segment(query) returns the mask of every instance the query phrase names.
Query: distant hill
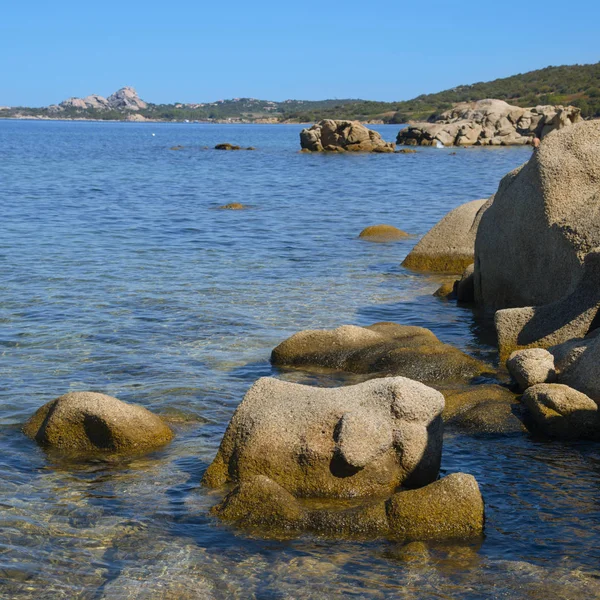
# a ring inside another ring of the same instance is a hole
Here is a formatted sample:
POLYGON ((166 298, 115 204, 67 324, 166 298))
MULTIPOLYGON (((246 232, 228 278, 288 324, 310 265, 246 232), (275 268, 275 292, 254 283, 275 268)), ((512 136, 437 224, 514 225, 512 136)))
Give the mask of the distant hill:
POLYGON ((93 94, 84 98, 71 98, 58 105, 40 108, 14 107, 0 107, 0 118, 62 118, 73 119, 191 121, 228 122, 313 122, 326 118, 403 123, 409 120, 422 120, 449 109, 456 103, 491 98, 501 99, 519 106, 534 106, 542 104, 571 104, 580 108, 584 118, 600 118, 600 62, 596 64, 549 67, 492 81, 460 86, 437 93, 418 96, 411 100, 396 102, 382 102, 351 99, 313 101, 289 100, 278 102, 248 98, 238 98, 207 103, 154 104, 141 100, 133 88, 126 87, 106 98, 93 94))

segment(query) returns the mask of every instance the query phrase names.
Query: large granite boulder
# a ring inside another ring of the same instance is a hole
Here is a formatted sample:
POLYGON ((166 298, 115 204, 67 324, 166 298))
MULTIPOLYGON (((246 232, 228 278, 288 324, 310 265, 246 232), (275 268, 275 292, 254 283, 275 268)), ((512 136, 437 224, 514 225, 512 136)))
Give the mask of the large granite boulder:
POLYGON ((461 380, 468 380, 489 370, 487 365, 457 349, 440 341, 430 330, 420 327, 399 325, 395 323, 382 322, 365 327, 347 325, 331 330, 307 330, 295 334, 276 347, 272 352, 271 361, 275 366, 306 369, 327 369, 362 374, 385 375, 399 375, 427 383, 461 380))
POLYGON ((271 530, 289 532, 313 531, 328 535, 383 535, 398 539, 441 539, 464 538, 481 535, 484 525, 484 504, 477 482, 472 476, 462 473, 454 473, 417 490, 406 490, 392 494, 387 500, 379 498, 352 506, 330 506, 322 502, 320 507, 302 503, 284 488, 269 478, 259 475, 245 480, 235 487, 211 512, 223 520, 248 528, 267 528, 271 530))
POLYGON ((46 448, 75 455, 118 454, 134 454, 146 452, 161 447, 171 441, 174 434, 161 418, 141 406, 127 403, 103 394, 91 392, 70 392, 48 403, 37 410, 24 426, 23 430, 26 435, 46 448))
POLYGON ((111 95, 106 99, 110 108, 121 110, 127 110, 136 111, 142 109, 146 109, 148 106, 146 102, 140 99, 136 91, 133 87, 126 86, 120 89, 111 95))
POLYGON ((301 147, 312 152, 333 151, 376 152, 393 153, 395 149, 394 143, 384 141, 379 133, 369 129, 357 121, 337 120, 323 120, 309 128, 303 129, 300 134, 301 147))
POLYGON ((522 401, 529 410, 535 425, 539 430, 550 437, 566 439, 600 439, 600 419, 598 411, 598 405, 586 395, 564 384, 538 384, 529 388, 522 397, 522 401))
POLYGON ((539 106, 531 108, 523 108, 510 105, 502 100, 487 99, 479 101, 458 103, 450 110, 435 116, 427 123, 413 123, 398 133, 397 144, 434 146, 440 143, 446 146, 499 145, 523 145, 532 143, 535 137, 541 138, 554 130, 566 127, 581 120, 580 109, 572 106, 539 106))
POLYGON ((583 276, 585 256, 600 244, 600 121, 585 121, 552 133, 545 138, 540 147, 526 164, 506 176, 501 182, 493 202, 481 217, 475 244, 475 291, 477 302, 486 307, 495 309, 512 307, 537 306, 554 302, 573 292, 583 276))
POLYGON ((203 482, 210 487, 217 487, 229 482, 240 482, 258 475, 267 476, 294 496, 338 498, 368 497, 393 493, 399 486, 416 487, 428 484, 437 478, 441 458, 444 398, 439 392, 420 383, 400 377, 371 380, 357 385, 330 389, 316 388, 269 378, 260 378, 249 390, 233 415, 214 460, 205 473, 203 482))
POLYGON ((402 266, 413 270, 457 273, 462 273, 474 260, 474 246, 480 220, 491 203, 491 200, 475 200, 459 206, 448 213, 419 241, 403 262, 402 266))
POLYGON ((558 379, 560 383, 566 384, 588 396, 598 404, 600 403, 600 330, 595 330, 593 334, 583 339, 576 339, 560 346, 549 349, 555 354, 555 360, 559 367, 558 379))

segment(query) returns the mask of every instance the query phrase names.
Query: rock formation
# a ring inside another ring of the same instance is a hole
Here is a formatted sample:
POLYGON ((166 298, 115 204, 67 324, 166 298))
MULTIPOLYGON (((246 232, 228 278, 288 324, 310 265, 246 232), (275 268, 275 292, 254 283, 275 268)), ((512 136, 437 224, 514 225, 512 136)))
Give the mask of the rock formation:
POLYGON ((270 378, 259 379, 248 391, 231 420, 216 456, 203 478, 204 483, 214 488, 229 482, 240 482, 257 475, 266 476, 295 496, 338 498, 368 497, 393 493, 399 486, 420 487, 437 479, 441 457, 443 424, 441 416, 444 406, 443 396, 435 390, 412 380, 398 377, 371 380, 357 385, 331 389, 315 388, 270 378))
POLYGON ((491 203, 491 200, 475 200, 459 206, 451 211, 428 232, 416 245, 401 265, 412 270, 458 273, 462 273, 466 267, 473 263, 475 240, 480 220, 491 203))
POLYGON ((506 366, 522 392, 534 385, 545 383, 553 383, 556 379, 556 373, 553 355, 547 350, 540 348, 533 348, 513 352, 507 361, 506 366))
POLYGON ((394 143, 385 142, 378 132, 368 129, 358 121, 332 120, 323 120, 309 128, 302 130, 300 134, 301 147, 312 152, 329 151, 374 152, 393 153, 395 149, 394 143))
POLYGON ((134 88, 125 86, 107 98, 94 94, 88 96, 84 98, 70 98, 60 103, 58 109, 96 110, 100 111, 104 110, 133 111, 137 111, 148 107, 147 103, 140 99, 134 88))
MULTIPOLYGON (((585 257, 600 244, 600 121, 586 121, 552 133, 545 138, 540 147, 526 164, 503 178, 493 201, 481 217, 475 243, 475 293, 477 302, 486 308, 531 307, 555 302, 573 292, 582 280, 586 264, 585 257)), ((587 307, 578 302, 578 311, 584 311, 587 307)), ((586 304, 594 301, 586 291, 586 304)), ((528 335, 527 344, 535 341, 528 335)), ((595 268, 589 272, 593 277, 595 268)))
POLYGON ((44 447, 75 455, 116 454, 135 454, 149 451, 162 446, 171 441, 173 434, 171 430, 160 418, 141 406, 127 403, 106 395, 92 392, 73 392, 64 395, 44 405, 36 411, 23 428, 24 433, 44 447))
POLYGON ((432 146, 440 143, 446 146, 492 145, 523 145, 532 143, 535 137, 542 138, 551 131, 569 126, 581 120, 580 110, 572 106, 539 106, 531 108, 512 106, 502 100, 487 99, 479 101, 459 103, 450 110, 434 117, 430 123, 413 123, 398 133, 397 144, 432 146))
POLYGON ((484 506, 477 482, 469 474, 452 474, 436 482, 441 458, 443 395, 417 382, 397 377, 372 380, 358 385, 330 389, 314 388, 267 378, 261 379, 252 386, 233 415, 215 459, 204 475, 203 483, 213 488, 231 482, 237 485, 212 511, 216 516, 239 526, 284 531, 313 531, 333 535, 384 535, 396 538, 447 538, 477 535, 483 531, 484 506), (318 504, 307 502, 305 498, 319 499, 318 504))
POLYGON ((308 369, 315 368, 320 369, 324 368, 355 373, 379 375, 399 375, 427 383, 462 380, 468 380, 481 374, 488 369, 487 365, 453 347, 442 343, 429 329, 383 322, 364 327, 346 325, 333 330, 307 330, 295 334, 283 342, 272 351, 271 361, 275 366, 308 369))

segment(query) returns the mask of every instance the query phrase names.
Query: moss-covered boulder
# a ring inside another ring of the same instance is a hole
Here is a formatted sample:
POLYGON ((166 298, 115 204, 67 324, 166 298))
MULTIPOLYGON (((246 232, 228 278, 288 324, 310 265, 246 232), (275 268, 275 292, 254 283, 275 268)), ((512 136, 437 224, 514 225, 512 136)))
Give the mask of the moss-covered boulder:
POLYGON ((529 387, 521 399, 529 410, 535 427, 549 437, 564 439, 600 439, 600 418, 597 404, 586 395, 566 385, 560 384, 539 384, 529 387))
POLYGON ((281 486, 265 476, 256 476, 242 482, 237 486, 211 511, 213 515, 241 527, 261 530, 270 535, 281 533, 310 531, 331 536, 385 536, 404 539, 435 539, 464 538, 481 535, 484 525, 484 503, 477 483, 471 475, 456 473, 416 490, 407 490, 394 493, 388 498, 376 498, 360 501, 322 501, 318 503, 297 499, 281 486))
POLYGON ((455 427, 472 434, 509 434, 526 432, 526 428, 521 419, 521 405, 517 400, 517 396, 504 387, 494 384, 488 384, 442 390, 445 400, 445 407, 443 418, 446 424, 455 427))
POLYGON ((468 266, 474 262, 474 251, 475 241, 480 219, 491 202, 487 200, 474 200, 452 210, 427 233, 416 245, 403 262, 402 266, 416 271, 443 272, 462 274, 468 266))
POLYGON ((379 224, 366 227, 366 228, 361 231, 359 238, 369 241, 376 242, 385 242, 394 241, 408 237, 409 234, 391 225, 383 224, 379 224))
POLYGON ((484 504, 477 482, 473 476, 462 473, 455 473, 420 489, 406 491, 395 494, 386 502, 386 510, 391 533, 397 537, 417 539, 431 539, 468 537, 482 533, 484 526, 484 504))
POLYGON ((91 392, 73 392, 64 395, 44 405, 36 411, 23 428, 24 433, 44 447, 73 455, 118 454, 136 454, 150 451, 165 445, 172 440, 173 432, 161 418, 141 406, 124 402, 107 395, 91 392))
POLYGON ((347 325, 331 330, 307 330, 295 334, 283 342, 272 351, 271 360, 275 366, 301 368, 306 370, 323 368, 360 374, 374 374, 402 376, 428 383, 470 379, 488 370, 488 366, 476 359, 449 345, 442 343, 429 329, 386 322, 382 322, 365 327, 347 325))

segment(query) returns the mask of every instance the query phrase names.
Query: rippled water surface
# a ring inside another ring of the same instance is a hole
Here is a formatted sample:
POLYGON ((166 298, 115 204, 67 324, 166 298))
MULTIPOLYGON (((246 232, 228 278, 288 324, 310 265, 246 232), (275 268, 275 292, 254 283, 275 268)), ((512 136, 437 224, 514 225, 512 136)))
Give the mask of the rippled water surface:
MULTIPOLYGON (((431 297, 441 279, 408 272, 399 265, 416 240, 453 206, 494 193, 501 176, 529 158, 529 148, 449 150, 424 149, 409 155, 299 155, 298 126, 234 126, 0 121, 0 598, 600 598, 600 451, 598 445, 551 443, 526 437, 472 437, 449 431, 445 437, 443 472, 466 471, 478 478, 487 506, 486 536, 469 544, 431 544, 426 555, 388 541, 333 541, 310 536, 289 540, 262 540, 216 522, 207 512, 220 495, 198 485, 203 472, 213 457, 232 412, 256 377, 271 375, 324 385, 339 384, 331 378, 273 372, 268 360, 272 348, 296 330, 389 320, 430 327, 440 338, 472 353, 490 356, 489 335, 468 310, 431 297), (19 427, 37 407, 67 391, 92 389, 142 404, 170 419, 178 436, 164 451, 119 464, 68 464, 44 453, 22 435, 19 427), (416 235, 394 244, 373 244, 356 239, 365 225, 387 222, 416 235), (224 152, 202 149, 225 141, 258 148, 252 152, 224 152), (229 201, 249 205, 244 211, 215 210, 229 201)), ((397 127, 376 127, 387 140, 394 140, 397 127)))

